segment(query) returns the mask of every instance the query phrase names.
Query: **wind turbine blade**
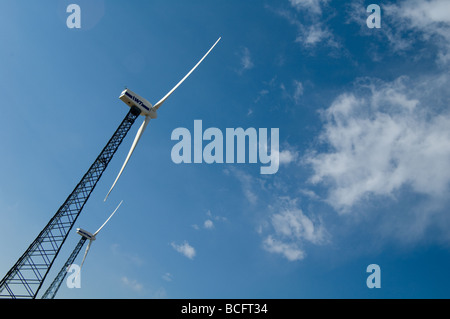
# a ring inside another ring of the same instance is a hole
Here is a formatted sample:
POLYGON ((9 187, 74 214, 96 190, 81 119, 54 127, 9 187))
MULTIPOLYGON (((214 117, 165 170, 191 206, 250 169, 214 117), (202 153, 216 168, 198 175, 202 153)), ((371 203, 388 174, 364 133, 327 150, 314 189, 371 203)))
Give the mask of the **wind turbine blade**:
POLYGON ((105 198, 104 201, 106 201, 109 195, 115 186, 117 182, 124 170, 139 141, 149 122, 151 118, 147 116, 138 131, 126 159, 118 175, 111 188, 105 198))
POLYGON ((109 217, 97 231, 93 234, 94 236, 95 237, 99 232, 107 223, 116 212, 121 205, 123 201, 124 200, 122 200, 117 207, 109 217))
POLYGON ((202 58, 190 71, 174 88, 170 91, 158 102, 153 106, 154 110, 157 110, 166 100, 184 81, 188 78, 191 74, 202 62, 206 57, 213 49, 216 45, 221 39, 221 37, 219 37, 219 38, 215 43, 209 50, 202 58))
POLYGON ((92 242, 92 240, 89 240, 89 242, 85 251, 85 253, 83 259, 81 263, 77 274, 75 278, 76 279, 77 279, 81 271, 81 269, 84 263, 89 250, 92 242))

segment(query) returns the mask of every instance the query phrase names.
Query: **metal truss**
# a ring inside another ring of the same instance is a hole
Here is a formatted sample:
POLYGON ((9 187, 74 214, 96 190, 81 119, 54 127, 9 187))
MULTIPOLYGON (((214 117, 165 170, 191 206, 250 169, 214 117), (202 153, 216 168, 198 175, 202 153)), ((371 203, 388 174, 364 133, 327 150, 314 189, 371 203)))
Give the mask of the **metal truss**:
POLYGON ((0 298, 14 298, 34 299, 42 285, 53 263, 80 213, 102 175, 121 143, 139 115, 141 110, 133 106, 129 111, 120 125, 105 147, 78 184, 62 205, 21 257, 0 282, 0 298))
POLYGON ((66 275, 67 271, 74 261, 78 255, 86 240, 85 236, 81 238, 66 262, 63 266, 60 271, 44 294, 43 293, 42 299, 54 299, 66 275))

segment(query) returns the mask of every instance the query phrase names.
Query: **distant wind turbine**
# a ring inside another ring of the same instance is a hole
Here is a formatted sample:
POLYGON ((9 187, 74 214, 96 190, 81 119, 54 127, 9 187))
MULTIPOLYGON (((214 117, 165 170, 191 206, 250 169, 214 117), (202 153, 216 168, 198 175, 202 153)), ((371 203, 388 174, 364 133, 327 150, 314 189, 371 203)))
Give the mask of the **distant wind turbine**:
MULTIPOLYGON (((67 260, 51 284, 45 292, 42 297, 42 299, 54 299, 66 275, 68 270, 78 255, 86 240, 90 240, 84 256, 82 264, 83 264, 90 247, 92 241, 95 240, 96 236, 99 232, 106 224, 111 218, 119 208, 123 201, 122 200, 114 211, 100 228, 93 234, 79 228, 77 229, 77 233, 81 235, 81 239, 80 240, 67 260)), ((78 272, 75 278, 77 278, 80 272, 78 272)), ((81 265, 80 268, 81 271, 81 265)))
POLYGON ((116 212, 121 205, 123 201, 121 201, 117 207, 109 217, 97 231, 93 234, 87 231, 80 228, 77 228, 77 233, 83 237, 89 240, 83 259, 80 265, 80 267, 76 278, 77 278, 85 261, 87 255, 90 249, 92 242, 96 240, 96 237, 101 230, 108 222, 116 212))

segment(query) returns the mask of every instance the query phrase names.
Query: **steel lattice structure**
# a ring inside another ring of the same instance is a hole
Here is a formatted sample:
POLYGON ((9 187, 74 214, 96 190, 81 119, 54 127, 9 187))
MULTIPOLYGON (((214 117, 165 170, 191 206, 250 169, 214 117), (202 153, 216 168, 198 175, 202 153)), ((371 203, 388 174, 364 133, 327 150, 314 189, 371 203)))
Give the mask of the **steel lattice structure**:
POLYGON ((74 224, 95 187, 121 143, 141 112, 137 107, 133 106, 127 114, 118 128, 95 161, 69 196, 44 228, 12 268, 7 273, 0 283, 0 298, 17 298, 34 299, 42 285, 52 265, 74 224))
POLYGON ((86 237, 82 237, 76 246, 66 262, 61 269, 49 287, 45 292, 42 297, 42 299, 54 299, 66 275, 68 268, 71 266, 78 255, 81 249, 86 241, 86 237))

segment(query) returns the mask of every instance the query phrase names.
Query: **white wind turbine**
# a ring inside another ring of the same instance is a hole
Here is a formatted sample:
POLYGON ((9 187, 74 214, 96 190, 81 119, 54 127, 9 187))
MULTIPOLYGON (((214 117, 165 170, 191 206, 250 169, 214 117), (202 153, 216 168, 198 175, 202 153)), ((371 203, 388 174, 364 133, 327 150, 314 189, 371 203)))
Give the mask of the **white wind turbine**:
POLYGON ((130 107, 138 107, 141 111, 141 115, 145 116, 144 122, 142 124, 137 133, 130 150, 120 171, 108 193, 105 198, 105 202, 109 195, 115 186, 117 182, 124 170, 130 158, 133 153, 135 148, 151 119, 157 119, 157 111, 166 100, 191 74, 202 62, 206 57, 213 49, 216 45, 221 39, 220 37, 209 50, 193 68, 187 73, 183 79, 158 102, 154 106, 149 102, 145 99, 128 89, 123 91, 119 98, 124 102, 130 107))
POLYGON ((116 212, 121 205, 123 201, 122 200, 113 212, 98 230, 94 233, 93 234, 87 231, 80 228, 77 228, 77 233, 83 237, 89 240, 89 242, 85 251, 84 256, 79 269, 76 277, 74 278, 77 278, 81 271, 81 269, 85 261, 87 255, 90 249, 92 242, 96 240, 96 237, 100 231, 108 222, 116 212))

